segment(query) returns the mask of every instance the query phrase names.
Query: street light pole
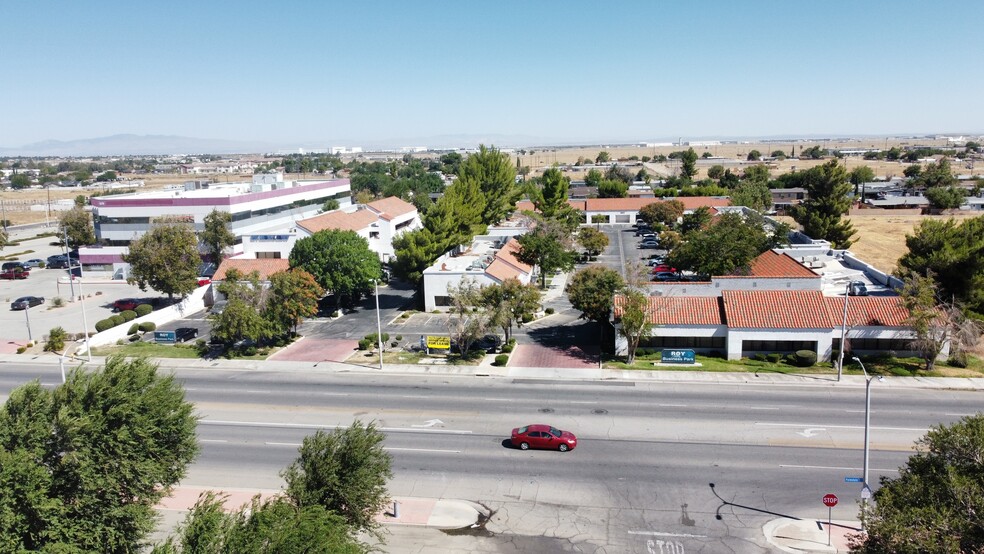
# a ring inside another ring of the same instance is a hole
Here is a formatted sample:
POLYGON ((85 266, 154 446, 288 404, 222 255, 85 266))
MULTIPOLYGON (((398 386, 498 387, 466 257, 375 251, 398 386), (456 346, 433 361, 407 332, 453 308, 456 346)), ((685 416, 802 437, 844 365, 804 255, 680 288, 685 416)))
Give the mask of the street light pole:
POLYGON ((25 312, 27 327, 29 338, 29 342, 33 341, 29 316, 30 307, 30 303, 28 301, 28 305, 24 310, 25 312))
POLYGON ((842 378, 843 370, 843 365, 846 337, 846 328, 848 308, 848 301, 850 289, 850 282, 847 283, 845 290, 843 313, 842 328, 839 352, 838 369, 837 381, 840 382, 842 378))
MULTIPOLYGON (((84 294, 82 290, 82 282, 80 276, 79 283, 80 305, 81 305, 83 321, 83 330, 85 338, 85 343, 87 359, 91 364, 92 361, 92 356, 89 341, 89 337, 87 323, 84 300, 84 294)), ((74 275, 70 274, 70 279, 74 281, 74 275)))
MULTIPOLYGON (((870 389, 874 376, 869 376, 861 360, 857 357, 851 358, 860 365, 864 374, 866 380, 865 397, 865 418, 864 435, 863 458, 863 487, 861 492, 862 506, 862 530, 864 529, 867 512, 867 502, 871 495, 871 490, 868 483, 869 465, 869 443, 870 421, 870 389)), ((879 380, 883 379, 879 375, 879 380)))
POLYGON ((379 352, 379 369, 383 370, 383 342, 381 330, 381 324, 379 303, 378 280, 373 280, 375 292, 376 315, 377 323, 377 336, 379 352))

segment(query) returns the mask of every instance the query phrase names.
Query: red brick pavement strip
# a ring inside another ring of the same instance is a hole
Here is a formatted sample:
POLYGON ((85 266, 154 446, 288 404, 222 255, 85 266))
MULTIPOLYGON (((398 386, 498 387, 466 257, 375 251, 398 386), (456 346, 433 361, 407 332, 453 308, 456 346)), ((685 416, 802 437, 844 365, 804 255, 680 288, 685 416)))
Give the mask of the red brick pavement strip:
POLYGON ((551 347, 534 344, 517 345, 508 362, 508 366, 516 367, 583 368, 598 367, 597 353, 586 352, 578 346, 558 347, 551 347))
POLYGON ((342 339, 326 339, 306 337, 269 356, 268 360, 280 361, 317 362, 328 361, 343 362, 347 360, 357 348, 358 340, 342 339))
POLYGON ((28 341, 24 340, 9 339, 5 340, 0 339, 0 354, 15 354, 17 350, 20 346, 25 346, 28 341))

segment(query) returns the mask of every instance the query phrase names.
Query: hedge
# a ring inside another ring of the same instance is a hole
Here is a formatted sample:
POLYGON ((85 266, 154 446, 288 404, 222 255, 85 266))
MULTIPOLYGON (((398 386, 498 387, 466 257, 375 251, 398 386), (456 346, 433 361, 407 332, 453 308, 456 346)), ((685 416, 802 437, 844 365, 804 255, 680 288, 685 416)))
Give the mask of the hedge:
POLYGON ((95 324, 95 328, 97 332, 102 332, 111 328, 115 326, 116 324, 111 318, 107 318, 96 322, 95 324))
POLYGON ((142 332, 151 332, 156 330, 156 324, 153 322, 143 322, 139 324, 139 330, 142 332))
POLYGON ((116 314, 114 315, 113 315, 108 318, 112 321, 114 326, 123 324, 124 323, 128 321, 120 314, 116 314))
POLYGON ((369 339, 363 338, 358 341, 358 349, 361 350, 368 350, 373 343, 369 339))
POLYGON ((816 364, 817 359, 817 355, 815 352, 808 350, 800 350, 795 353, 798 367, 810 367, 816 364))
POLYGON ((152 312, 154 308, 149 304, 141 304, 135 307, 135 312, 138 317, 142 317, 152 312))
POLYGON ((494 365, 499 366, 505 366, 508 362, 509 356, 506 354, 500 354, 495 357, 494 365))
POLYGON ((134 335, 138 333, 139 329, 139 324, 135 323, 133 323, 130 327, 127 333, 129 335, 134 335))
POLYGON ((138 317, 136 312, 132 310, 127 310, 120 312, 120 314, 126 322, 132 321, 138 317))

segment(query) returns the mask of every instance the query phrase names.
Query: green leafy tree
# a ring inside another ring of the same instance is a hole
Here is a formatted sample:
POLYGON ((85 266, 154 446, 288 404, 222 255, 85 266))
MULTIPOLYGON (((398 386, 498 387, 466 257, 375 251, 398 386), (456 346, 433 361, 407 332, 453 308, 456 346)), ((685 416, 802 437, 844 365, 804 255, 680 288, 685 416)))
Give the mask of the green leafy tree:
POLYGON ((627 339, 627 364, 633 364, 636 351, 642 339, 650 335, 653 327, 652 320, 652 312, 648 296, 636 289, 628 288, 623 290, 622 294, 616 297, 616 305, 615 316, 616 322, 620 324, 619 333, 627 339))
POLYGON ((520 249, 516 257, 521 261, 530 265, 538 266, 540 270, 541 288, 546 289, 546 276, 560 270, 569 270, 574 267, 576 255, 572 248, 572 243, 569 231, 559 224, 550 220, 543 220, 529 232, 518 237, 520 249))
POLYGON ((24 189, 29 188, 32 184, 32 180, 27 174, 23 173, 14 173, 10 178, 10 184, 11 188, 16 189, 24 189))
POLYGON ((536 312, 540 305, 541 293, 534 284, 522 284, 517 278, 509 278, 499 284, 495 284, 481 288, 479 302, 489 317, 489 323, 502 329, 505 341, 508 342, 512 336, 512 329, 514 324, 522 326, 523 322, 523 316, 536 312))
POLYGON ((718 180, 724 175, 725 169, 723 165, 717 164, 708 168, 707 173, 708 178, 718 180))
POLYGON ((944 158, 937 163, 933 162, 927 164, 915 178, 912 185, 916 187, 922 187, 928 189, 939 187, 950 187, 955 186, 958 182, 952 171, 949 161, 944 158))
POLYGON ((655 227, 661 225, 674 226, 677 222, 679 218, 683 216, 685 209, 684 205, 680 200, 670 199, 672 200, 657 201, 644 205, 639 211, 639 218, 651 226, 655 227))
POLYGON ((620 181, 628 185, 633 182, 633 176, 630 170, 617 164, 612 164, 605 173, 605 180, 620 181))
POLYGON ((760 161, 762 156, 760 151, 752 149, 747 155, 747 161, 760 161))
POLYGON ((597 256, 606 249, 610 241, 606 234, 592 227, 582 227, 578 233, 578 242, 590 256, 597 256))
POLYGON ((615 294, 625 286, 623 278, 617 270, 605 266, 593 265, 576 272, 571 277, 565 289, 572 306, 581 312, 581 318, 587 319, 601 323, 608 322, 611 316, 615 294))
POLYGON ((167 542, 154 548, 150 554, 206 553, 231 554, 250 552, 301 552, 313 554, 369 554, 370 548, 358 542, 354 532, 341 517, 320 506, 297 507, 291 499, 280 495, 263 501, 257 496, 234 512, 226 513, 223 503, 226 498, 209 491, 202 494, 179 528, 178 536, 169 538, 167 542))
POLYGON ((589 187, 598 187, 598 186, 604 178, 604 174, 597 169, 590 169, 585 177, 585 185, 589 187))
POLYGON ((444 251, 444 242, 436 237, 431 230, 424 228, 401 234, 392 240, 396 259, 390 263, 394 274, 398 277, 413 283, 420 283, 423 271, 431 265, 444 251))
POLYGON ((0 412, 0 552, 90 552, 123 553, 136 552, 155 525, 155 506, 186 473, 186 468, 199 452, 195 436, 197 422, 191 404, 185 400, 180 384, 171 376, 160 376, 155 365, 145 359, 111 356, 99 370, 72 370, 65 384, 47 390, 36 380, 14 390, 0 412))
POLYGON ((941 210, 950 209, 958 209, 965 201, 966 197, 964 189, 954 186, 941 186, 927 189, 923 194, 929 201, 932 208, 941 210))
POLYGON ((340 516, 355 530, 372 532, 379 527, 374 518, 389 502, 386 483, 392 477, 391 458, 382 446, 386 436, 372 423, 365 424, 357 420, 351 426, 328 433, 320 430, 304 439, 299 451, 299 457, 280 474, 286 481, 286 494, 299 507, 319 506, 340 516))
POLYGON ((903 169, 903 174, 906 178, 911 179, 916 179, 921 175, 922 171, 922 166, 918 164, 914 164, 908 166, 903 169))
POLYGON ((764 229, 764 218, 749 216, 744 217, 737 213, 724 213, 705 229, 690 233, 686 242, 673 249, 668 259, 669 264, 678 268, 693 271, 700 275, 716 276, 746 273, 750 263, 754 258, 774 245, 772 238, 764 229))
POLYGON ((948 344, 952 355, 958 357, 970 347, 976 344, 981 335, 981 328, 976 322, 965 317, 962 309, 955 303, 942 298, 937 294, 938 290, 931 273, 925 276, 911 272, 904 280, 904 284, 900 292, 902 304, 909 313, 906 324, 917 334, 912 347, 919 352, 925 361, 925 370, 930 371, 934 370, 936 359, 948 344))
POLYGON ((741 179, 744 182, 754 182, 766 184, 770 181, 771 176, 768 166, 764 164, 758 164, 756 165, 749 166, 744 169, 741 179))
POLYGON ((984 527, 980 524, 984 509, 984 413, 971 416, 965 416, 955 424, 935 426, 916 443, 916 451, 900 469, 897 478, 882 476, 879 489, 875 492, 873 509, 867 514, 862 513, 865 523, 866 534, 854 536, 851 541, 852 551, 864 554, 924 553, 929 554, 984 552, 984 527))
POLYGON ((875 174, 871 167, 867 166, 857 166, 850 172, 849 177, 850 182, 855 186, 855 194, 857 194, 859 186, 865 183, 872 182, 875 178, 875 174))
POLYGON ((70 246, 75 247, 94 244, 96 240, 94 228, 89 212, 80 207, 76 207, 63 213, 59 220, 59 231, 64 237, 67 232, 68 241, 70 246))
POLYGON ((471 350, 471 346, 485 334, 492 326, 501 323, 492 321, 493 313, 481 309, 483 305, 482 289, 473 279, 465 278, 456 285, 448 284, 449 308, 445 324, 451 339, 457 346, 460 352, 464 356, 468 355, 471 350))
POLYGON ((229 228, 232 218, 230 212, 223 212, 213 209, 204 219, 204 230, 199 234, 199 238, 206 249, 209 256, 215 263, 219 263, 223 258, 224 251, 235 244, 236 237, 229 228))
POLYGON ((764 211, 768 209, 772 206, 772 198, 771 191, 766 182, 755 180, 743 180, 739 184, 733 191, 730 196, 730 201, 733 206, 744 206, 759 211, 764 211))
POLYGON ((138 286, 142 291, 146 291, 148 287, 165 294, 171 299, 176 295, 184 296, 198 287, 198 270, 201 260, 198 249, 198 241, 192 228, 186 223, 170 219, 164 219, 155 224, 142 236, 130 243, 128 252, 121 257, 130 267, 127 282, 138 286))
POLYGON ((257 342, 272 335, 270 324, 260 313, 256 305, 247 302, 242 297, 229 297, 227 305, 221 313, 208 316, 212 321, 210 335, 215 339, 225 344, 232 344, 245 340, 257 342))
POLYGON ((96 179, 97 182, 104 182, 115 181, 119 175, 114 171, 110 170, 103 173, 97 176, 96 179))
POLYGON ((320 286, 325 290, 335 294, 336 305, 340 306, 343 298, 354 299, 371 292, 373 280, 379 280, 381 276, 381 267, 377 255, 369 249, 368 241, 353 231, 343 230, 323 230, 296 242, 289 256, 290 268, 300 268, 314 276, 320 286))
POLYGON ((681 168, 680 177, 686 180, 692 180, 697 174, 697 169, 696 164, 698 156, 692 147, 686 151, 681 153, 680 159, 681 161, 681 168))
POLYGON ((692 233, 704 229, 709 225, 713 218, 709 208, 705 206, 701 206, 689 213, 683 215, 680 227, 680 232, 684 237, 688 237, 692 233))
POLYGON ((611 157, 609 152, 605 151, 600 151, 595 159, 595 163, 600 164, 607 163, 611 161, 611 157))
POLYGON ((959 224, 954 220, 923 220, 913 233, 905 238, 907 251, 899 260, 896 275, 903 278, 912 273, 931 276, 941 298, 953 299, 977 314, 984 314, 984 216, 964 220, 959 224))
MULTIPOLYGON (((516 171, 510 160, 510 156, 493 147, 480 146, 479 151, 468 156, 459 166, 457 183, 476 182, 481 193, 483 204, 479 219, 484 225, 496 224, 506 218, 513 210, 521 192, 516 185, 516 171)), ((476 202, 478 198, 468 198, 468 202, 476 202)))
POLYGON ((620 180, 616 180, 604 179, 598 186, 598 198, 624 198, 627 196, 628 186, 626 183, 620 180))
POLYGON ((49 352, 61 352, 65 347, 65 341, 67 337, 67 334, 63 327, 58 326, 50 330, 44 347, 44 351, 49 352))
POLYGON ((324 294, 324 290, 317 282, 313 275, 301 269, 277 272, 270 276, 270 284, 269 297, 263 313, 264 317, 269 323, 274 333, 281 334, 289 332, 297 333, 297 327, 303 319, 315 316, 318 312, 318 302, 324 294))
POLYGON ((785 159, 786 155, 784 151, 780 150, 775 150, 771 152, 771 157, 779 159, 785 159))
POLYGON ((563 207, 567 206, 570 179, 566 176, 556 167, 551 167, 545 171, 541 177, 537 179, 534 186, 530 187, 529 196, 539 213, 548 218, 554 217, 563 207))
POLYGON ((841 217, 849 210, 852 201, 848 195, 851 189, 845 168, 834 159, 826 163, 802 172, 803 176, 803 186, 807 191, 809 197, 793 209, 793 217, 803 228, 805 233, 812 238, 830 241, 834 247, 839 249, 848 248, 853 242, 852 238, 856 232, 850 222, 841 217))

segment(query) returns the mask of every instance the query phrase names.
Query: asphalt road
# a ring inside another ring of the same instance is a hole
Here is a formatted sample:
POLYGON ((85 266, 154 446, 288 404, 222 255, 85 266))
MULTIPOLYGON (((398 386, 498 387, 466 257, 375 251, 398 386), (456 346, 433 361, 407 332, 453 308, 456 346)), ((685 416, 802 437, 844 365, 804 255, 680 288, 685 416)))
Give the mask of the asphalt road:
MULTIPOLYGON (((375 421, 386 434, 395 474, 389 491, 396 496, 447 497, 481 502, 492 514, 487 526, 470 534, 448 537, 434 531, 395 529, 389 551, 440 551, 659 552, 657 541, 674 546, 672 552, 768 552, 760 526, 779 515, 824 519, 828 512, 819 499, 830 491, 842 498, 834 518, 853 519, 860 486, 843 478, 861 476, 864 396, 862 388, 644 383, 621 381, 586 382, 435 376, 356 375, 176 370, 202 417, 199 429, 203 452, 182 484, 195 486, 271 489, 280 487, 279 471, 292 460, 303 437, 320 428, 349 425, 353 420, 375 421), (579 435, 578 449, 568 453, 514 450, 504 443, 512 427, 533 422, 549 423, 579 435)), ((980 392, 880 388, 873 384, 870 481, 895 474, 910 452, 911 446, 930 426, 976 412, 982 404, 980 392)), ((57 368, 4 367, 0 372, 0 394, 35 376, 51 386, 58 382, 57 368)))

